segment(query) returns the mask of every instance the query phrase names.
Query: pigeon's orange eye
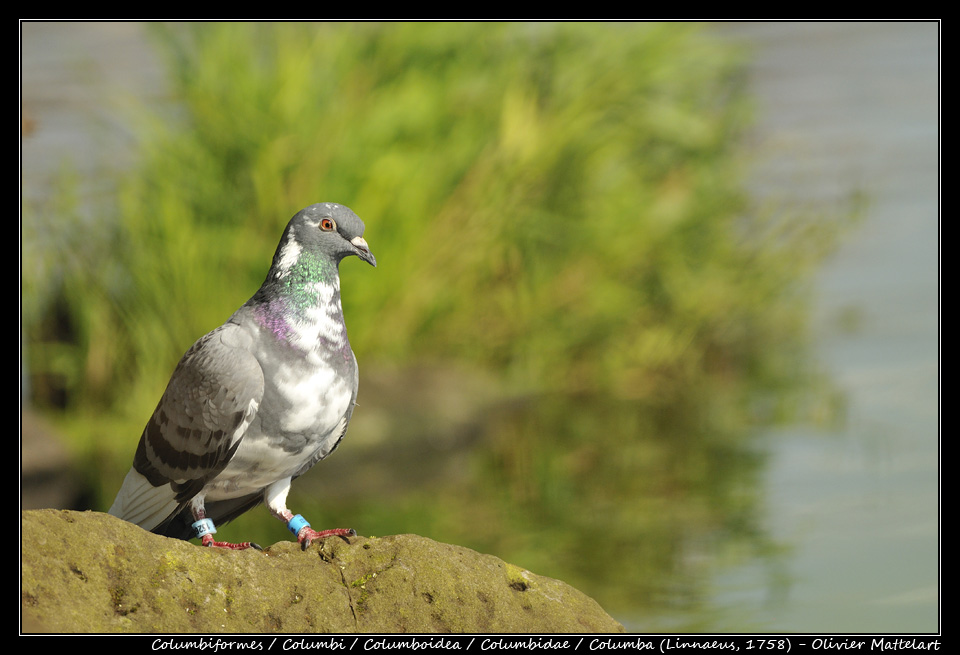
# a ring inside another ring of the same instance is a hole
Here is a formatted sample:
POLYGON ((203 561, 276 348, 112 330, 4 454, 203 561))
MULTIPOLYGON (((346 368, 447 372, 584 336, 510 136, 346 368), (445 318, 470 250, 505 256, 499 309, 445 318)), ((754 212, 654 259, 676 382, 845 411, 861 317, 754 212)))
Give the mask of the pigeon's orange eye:
POLYGON ((335 229, 336 225, 333 219, 327 218, 323 218, 320 223, 320 228, 324 231, 331 231, 335 229))

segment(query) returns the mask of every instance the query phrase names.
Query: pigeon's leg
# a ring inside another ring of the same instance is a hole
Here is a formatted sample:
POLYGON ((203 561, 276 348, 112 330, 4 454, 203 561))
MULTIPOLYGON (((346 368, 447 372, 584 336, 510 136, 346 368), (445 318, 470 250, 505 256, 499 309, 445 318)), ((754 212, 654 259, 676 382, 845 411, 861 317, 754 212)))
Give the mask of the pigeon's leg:
POLYGON ((194 500, 191 509, 195 522, 192 527, 194 528, 195 536, 201 539, 201 545, 205 547, 212 547, 225 548, 235 550, 244 550, 249 548, 253 548, 257 550, 263 550, 260 546, 253 542, 247 542, 235 543, 219 541, 214 541, 213 534, 217 531, 211 519, 206 518, 202 498, 198 501, 194 500))
POLYGON ((330 536, 338 536, 347 541, 346 537, 356 535, 355 530, 338 528, 319 531, 313 530, 308 522, 300 515, 294 515, 286 506, 286 499, 290 489, 291 478, 287 478, 271 484, 264 492, 265 503, 272 514, 280 520, 286 523, 289 530, 295 535, 303 550, 310 546, 312 541, 330 536))

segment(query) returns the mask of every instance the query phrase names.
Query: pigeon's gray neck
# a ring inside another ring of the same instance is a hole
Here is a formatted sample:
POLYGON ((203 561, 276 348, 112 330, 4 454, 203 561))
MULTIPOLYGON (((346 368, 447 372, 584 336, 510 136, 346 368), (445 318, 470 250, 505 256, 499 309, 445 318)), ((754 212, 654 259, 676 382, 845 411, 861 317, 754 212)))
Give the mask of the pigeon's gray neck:
POLYGON ((319 257, 311 253, 297 253, 297 258, 286 261, 281 258, 276 267, 272 268, 264 285, 254 299, 254 316, 260 325, 274 333, 277 339, 304 351, 325 348, 342 348, 347 342, 340 297, 339 278, 336 262, 327 257, 319 257))

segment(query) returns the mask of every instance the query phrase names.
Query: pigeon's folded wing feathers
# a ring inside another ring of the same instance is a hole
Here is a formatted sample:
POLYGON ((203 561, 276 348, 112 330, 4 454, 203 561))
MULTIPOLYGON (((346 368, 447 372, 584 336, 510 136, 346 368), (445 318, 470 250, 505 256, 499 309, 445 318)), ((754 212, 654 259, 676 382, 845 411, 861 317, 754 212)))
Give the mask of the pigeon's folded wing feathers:
POLYGON ((143 432, 129 473, 110 513, 155 531, 175 515, 215 477, 224 469, 239 445, 244 433, 256 414, 264 387, 262 369, 249 349, 250 337, 240 326, 229 322, 197 341, 180 361, 154 413, 143 432))

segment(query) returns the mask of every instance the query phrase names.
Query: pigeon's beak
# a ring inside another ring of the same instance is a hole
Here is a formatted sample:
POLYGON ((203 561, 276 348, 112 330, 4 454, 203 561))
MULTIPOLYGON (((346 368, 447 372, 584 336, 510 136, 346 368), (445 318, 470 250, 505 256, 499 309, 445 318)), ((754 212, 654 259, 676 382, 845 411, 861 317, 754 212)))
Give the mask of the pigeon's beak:
POLYGON ((355 247, 357 256, 364 261, 376 267, 376 260, 374 256, 371 252, 366 241, 361 237, 357 236, 351 240, 351 244, 355 247))

